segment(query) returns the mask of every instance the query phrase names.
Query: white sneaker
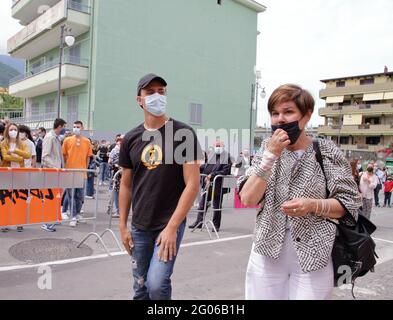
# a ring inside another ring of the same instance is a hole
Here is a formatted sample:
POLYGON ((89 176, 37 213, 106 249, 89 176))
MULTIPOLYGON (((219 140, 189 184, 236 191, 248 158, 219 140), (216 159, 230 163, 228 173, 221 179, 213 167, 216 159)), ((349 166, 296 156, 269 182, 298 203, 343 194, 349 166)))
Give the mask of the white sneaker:
POLYGON ((76 227, 77 223, 77 219, 76 218, 72 218, 71 222, 70 223, 70 227, 76 227))
POLYGON ((69 220, 70 218, 68 214, 69 213, 64 213, 62 212, 61 214, 62 220, 69 220))
POLYGON ((86 199, 94 199, 94 197, 92 196, 85 196, 86 199))

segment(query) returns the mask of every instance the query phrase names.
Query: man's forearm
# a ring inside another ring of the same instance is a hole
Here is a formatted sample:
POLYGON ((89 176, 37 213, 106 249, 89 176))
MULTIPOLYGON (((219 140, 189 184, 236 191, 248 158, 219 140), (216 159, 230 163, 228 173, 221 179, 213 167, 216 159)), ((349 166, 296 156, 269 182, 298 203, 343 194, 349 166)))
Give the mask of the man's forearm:
POLYGON ((128 219, 131 206, 131 202, 132 198, 131 194, 131 190, 130 188, 120 187, 119 196, 119 214, 120 212, 119 225, 121 227, 126 227, 128 219))

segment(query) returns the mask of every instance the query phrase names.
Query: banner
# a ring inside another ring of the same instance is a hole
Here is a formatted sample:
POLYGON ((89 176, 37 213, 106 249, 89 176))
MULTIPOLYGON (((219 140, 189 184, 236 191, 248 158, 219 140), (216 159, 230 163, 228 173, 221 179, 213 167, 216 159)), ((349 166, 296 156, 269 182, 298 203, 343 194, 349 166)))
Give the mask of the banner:
POLYGON ((0 227, 61 221, 61 202, 63 190, 67 188, 83 188, 85 172, 78 170, 27 168, 0 168, 0 227))
POLYGON ((61 221, 61 207, 62 189, 36 189, 26 190, 0 190, 0 227, 13 226, 37 223, 51 222, 56 221, 61 221))

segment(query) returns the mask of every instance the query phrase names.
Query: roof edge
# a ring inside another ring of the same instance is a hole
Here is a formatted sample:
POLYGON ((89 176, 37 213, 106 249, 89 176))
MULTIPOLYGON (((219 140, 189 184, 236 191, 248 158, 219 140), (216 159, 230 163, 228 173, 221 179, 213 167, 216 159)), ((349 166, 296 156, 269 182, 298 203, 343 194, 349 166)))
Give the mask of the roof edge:
POLYGON ((267 7, 253 0, 234 0, 234 1, 247 7, 257 12, 257 13, 261 13, 265 11, 267 8, 267 7))
POLYGON ((341 80, 357 78, 365 77, 378 76, 382 76, 384 75, 392 77, 393 76, 393 72, 388 72, 386 73, 378 73, 370 74, 358 75, 352 76, 340 77, 328 79, 321 80, 319 81, 325 83, 327 82, 337 80, 341 80))

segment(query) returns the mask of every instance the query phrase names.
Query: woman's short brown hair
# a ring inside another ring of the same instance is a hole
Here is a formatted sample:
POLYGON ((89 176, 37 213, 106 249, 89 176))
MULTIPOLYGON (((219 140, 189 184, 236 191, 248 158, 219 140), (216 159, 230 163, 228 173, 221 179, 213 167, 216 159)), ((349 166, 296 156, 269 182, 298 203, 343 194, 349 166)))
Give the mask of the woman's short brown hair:
POLYGON ((310 93, 306 90, 297 85, 293 84, 284 84, 274 90, 274 91, 270 97, 268 103, 268 110, 270 114, 271 114, 275 106, 280 103, 285 102, 293 101, 304 117, 308 112, 313 112, 315 103, 314 99, 310 93))

